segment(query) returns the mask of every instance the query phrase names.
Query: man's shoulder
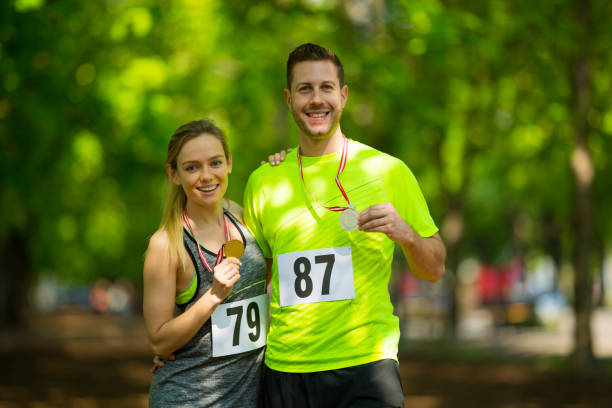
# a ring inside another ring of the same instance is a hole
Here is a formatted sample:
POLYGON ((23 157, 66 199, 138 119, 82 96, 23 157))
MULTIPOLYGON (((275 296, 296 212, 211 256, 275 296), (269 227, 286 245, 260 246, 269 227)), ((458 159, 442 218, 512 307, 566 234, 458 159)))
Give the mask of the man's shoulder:
POLYGON ((248 180, 248 184, 256 184, 258 188, 265 184, 271 184, 283 178, 295 176, 295 170, 294 168, 297 162, 297 158, 295 154, 296 150, 295 149, 287 155, 285 160, 276 166, 272 166, 267 162, 261 165, 250 174, 248 180))
POLYGON ((407 170, 408 168, 405 162, 399 158, 379 150, 371 146, 352 140, 355 150, 355 160, 369 163, 369 167, 375 168, 379 171, 394 171, 399 169, 403 170, 407 170))

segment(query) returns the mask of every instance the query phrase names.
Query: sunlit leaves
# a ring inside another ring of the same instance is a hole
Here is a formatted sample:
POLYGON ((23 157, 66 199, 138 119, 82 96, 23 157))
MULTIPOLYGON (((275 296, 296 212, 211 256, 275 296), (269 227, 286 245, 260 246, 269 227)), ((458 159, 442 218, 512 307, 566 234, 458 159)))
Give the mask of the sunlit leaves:
POLYGON ((19 12, 27 12, 33 10, 39 9, 40 8, 44 5, 45 1, 46 0, 15 0, 14 3, 15 10, 19 12))
POLYGON ((73 157, 71 171, 73 180, 80 182, 86 181, 100 174, 103 170, 103 148, 98 138, 92 133, 88 131, 82 131, 77 134, 73 143, 73 157))
POLYGON ((94 252, 100 252, 105 255, 116 258, 123 253, 125 244, 124 240, 127 227, 127 220, 122 214, 111 208, 97 207, 90 214, 86 225, 85 238, 88 245, 94 252))
POLYGON ((86 63, 79 66, 76 71, 75 76, 76 80, 79 85, 87 85, 91 83, 95 80, 96 74, 96 70, 94 65, 90 63, 86 63))
POLYGON ((421 55, 425 53, 427 49, 427 44, 425 40, 421 38, 414 38, 409 41, 408 50, 414 55, 421 55))
POLYGON ((529 158, 540 151, 546 141, 547 136, 543 129, 534 124, 517 126, 510 135, 511 148, 516 155, 520 157, 529 158))
POLYGON ((137 37, 143 37, 149 34, 153 24, 153 19, 149 9, 145 7, 132 7, 121 13, 120 17, 114 21, 110 29, 110 36, 115 42, 123 41, 130 32, 137 37))
POLYGON ((432 24, 428 15, 426 11, 422 9, 418 9, 413 12, 411 16, 411 20, 413 24, 413 31, 418 35, 426 35, 430 32, 432 24))
POLYGON ((142 0, 90 2, 45 2, 41 0, 15 0, 0 31, 0 123, 3 156, 0 188, 2 231, 27 228, 29 221, 41 227, 33 238, 58 237, 51 245, 33 247, 33 259, 46 261, 44 268, 82 279, 111 273, 98 265, 108 265, 138 280, 145 241, 159 222, 164 173, 163 164, 168 136, 182 123, 200 117, 211 117, 228 134, 235 161, 228 196, 239 202, 247 175, 271 152, 297 144, 296 129, 283 99, 287 53, 302 42, 316 42, 334 49, 343 61, 350 92, 341 127, 349 137, 375 146, 406 161, 417 176, 437 222, 441 224, 451 200, 462 202, 465 249, 478 255, 483 240, 491 256, 501 256, 515 237, 511 217, 527 217, 530 246, 539 247, 537 221, 543 215, 565 223, 571 204, 571 162, 574 113, 571 109, 567 57, 577 51, 598 50, 592 65, 593 106, 588 114, 600 230, 612 225, 609 188, 612 133, 610 27, 605 18, 610 6, 595 0, 593 37, 587 41, 575 35, 574 12, 567 1, 511 2, 500 0, 467 2, 347 0, 286 0, 245 2, 185 0, 169 2, 142 0))
POLYGON ((457 193, 462 186, 465 168, 464 158, 465 142, 466 144, 464 130, 461 121, 454 124, 448 129, 445 140, 442 146, 441 153, 444 164, 443 183, 448 191, 452 193, 457 193))
POLYGON ((304 6, 312 10, 331 10, 335 7, 337 6, 338 0, 301 0, 304 5, 304 6))
MULTIPOLYGON (((168 71, 167 64, 158 57, 142 57, 133 59, 119 72, 108 72, 100 77, 98 89, 100 93, 110 105, 114 107, 116 116, 121 121, 124 126, 132 126, 140 117, 139 115, 144 104, 147 103, 147 93, 152 90, 157 90, 165 85, 168 75, 168 71)), ((159 109, 159 98, 156 105, 159 109)))

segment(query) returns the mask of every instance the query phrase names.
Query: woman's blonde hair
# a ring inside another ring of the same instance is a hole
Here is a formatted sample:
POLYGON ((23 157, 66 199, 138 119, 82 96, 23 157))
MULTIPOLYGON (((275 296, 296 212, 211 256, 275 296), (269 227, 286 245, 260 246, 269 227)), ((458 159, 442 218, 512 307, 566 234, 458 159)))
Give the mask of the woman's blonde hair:
MULTIPOLYGON (((187 198, 182 186, 175 184, 168 178, 168 193, 166 197, 160 228, 167 233, 169 245, 169 253, 171 265, 178 258, 183 269, 186 270, 188 263, 187 255, 184 249, 183 236, 183 212, 186 204, 187 198)), ((219 140, 222 145, 226 159, 229 157, 229 151, 226 139, 222 131, 208 119, 202 119, 189 122, 181 126, 174 132, 169 141, 166 162, 172 169, 177 170, 177 159, 179 154, 186 142, 203 134, 211 135, 219 140)))

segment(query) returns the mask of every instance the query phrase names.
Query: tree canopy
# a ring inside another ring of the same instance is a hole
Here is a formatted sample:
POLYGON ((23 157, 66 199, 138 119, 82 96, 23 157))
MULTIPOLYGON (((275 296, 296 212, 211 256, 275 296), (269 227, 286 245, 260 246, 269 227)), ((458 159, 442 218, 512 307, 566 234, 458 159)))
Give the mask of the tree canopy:
MULTIPOLYGON (((212 118, 229 136, 235 164, 227 195, 240 203, 247 176, 269 153, 297 144, 297 130, 282 98, 287 54, 300 43, 315 42, 335 51, 344 64, 350 97, 341 122, 345 134, 403 159, 415 173, 448 246, 461 245, 461 256, 471 255, 487 261, 509 260, 519 254, 553 253, 558 262, 570 262, 576 239, 571 219, 576 198, 573 177, 577 174, 589 181, 593 224, 593 260, 598 249, 611 245, 611 195, 608 191, 611 171, 612 107, 609 96, 612 86, 612 26, 608 21, 612 7, 607 1, 548 0, 539 2, 472 1, 290 0, 237 2, 184 0, 169 2, 142 0, 82 2, 75 1, 15 0, 0 4, 0 167, 0 244, 5 255, 23 252, 27 259, 4 265, 19 265, 21 275, 49 273, 70 281, 89 282, 99 277, 124 277, 139 282, 146 241, 159 223, 165 188, 164 158, 169 135, 181 124, 200 117, 212 118), (584 98, 584 148, 577 149, 576 128, 580 120, 575 98, 584 98), (578 62, 584 62, 585 80, 577 84, 572 75, 578 62)), ((593 262, 591 273, 602 265, 593 262)))

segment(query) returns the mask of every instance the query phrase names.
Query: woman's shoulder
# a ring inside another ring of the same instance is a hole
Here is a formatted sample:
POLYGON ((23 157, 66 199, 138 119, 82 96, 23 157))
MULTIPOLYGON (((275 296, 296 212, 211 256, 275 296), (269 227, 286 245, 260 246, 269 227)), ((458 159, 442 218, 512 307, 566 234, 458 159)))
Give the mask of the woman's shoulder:
POLYGON ((167 231, 163 229, 159 229, 150 237, 147 249, 145 255, 145 264, 155 264, 159 262, 163 262, 166 263, 169 258, 169 251, 171 247, 170 243, 170 239, 169 235, 167 231))
POLYGON ((149 240, 148 247, 145 254, 144 267, 145 276, 149 274, 160 276, 159 274, 165 275, 167 271, 175 271, 179 266, 176 257, 170 257, 170 238, 168 232, 162 229, 160 229, 153 234, 149 240))
POLYGON ((160 250, 167 251, 169 246, 169 237, 167 231, 163 229, 159 229, 153 234, 149 240, 148 248, 147 252, 152 251, 150 250, 156 251, 160 250))
POLYGON ((243 214, 243 208, 237 203, 232 200, 228 199, 226 199, 227 203, 225 209, 231 213, 235 218, 237 218, 240 223, 244 225, 243 214))

